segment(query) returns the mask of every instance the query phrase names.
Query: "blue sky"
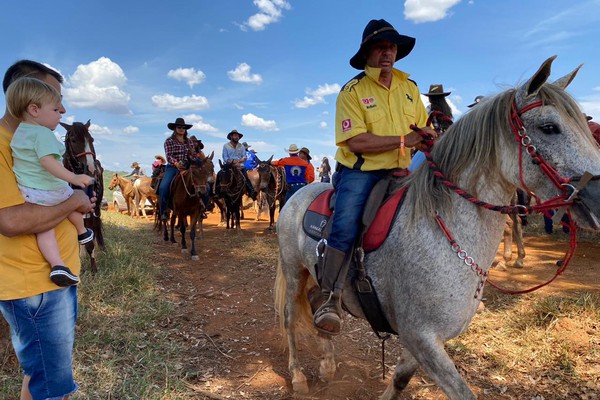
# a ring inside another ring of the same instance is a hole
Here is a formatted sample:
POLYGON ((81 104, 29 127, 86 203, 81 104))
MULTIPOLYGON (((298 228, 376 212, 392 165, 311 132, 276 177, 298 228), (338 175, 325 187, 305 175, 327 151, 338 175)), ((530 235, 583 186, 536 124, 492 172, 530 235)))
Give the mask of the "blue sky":
MULTIPOLYGON (((60 71, 66 80, 62 91, 67 112, 63 122, 91 120, 97 153, 106 170, 127 170, 134 160, 149 170, 155 154, 163 154, 163 143, 169 132, 166 125, 181 116, 194 125, 191 130, 219 159, 227 131, 237 129, 262 159, 286 156, 284 149, 293 143, 310 148, 316 166, 322 157, 335 155, 334 133, 335 103, 338 90, 357 73, 348 63, 359 47, 363 29, 370 19, 385 18, 401 33, 417 38, 413 52, 395 66, 411 74, 423 93, 434 83, 442 83, 459 118, 477 95, 490 95, 520 83, 532 75, 546 58, 557 53, 552 78, 557 79, 583 62, 584 66, 568 89, 586 112, 600 122, 600 0, 575 1, 553 0, 445 0, 367 1, 261 0, 79 1, 30 1, 21 17, 22 2, 7 0, 2 5, 0 69, 4 72, 15 60, 26 58, 43 62, 60 71)), ((65 134, 60 126, 56 133, 65 134)))

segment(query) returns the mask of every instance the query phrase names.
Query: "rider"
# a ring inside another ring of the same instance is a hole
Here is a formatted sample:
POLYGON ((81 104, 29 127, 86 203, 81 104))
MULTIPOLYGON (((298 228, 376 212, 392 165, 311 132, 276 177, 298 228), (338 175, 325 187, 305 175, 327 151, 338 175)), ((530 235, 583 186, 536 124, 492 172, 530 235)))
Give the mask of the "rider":
MULTIPOLYGON (((330 236, 324 252, 321 288, 321 305, 314 314, 314 324, 319 331, 332 335, 339 334, 341 327, 341 297, 354 243, 358 234, 358 227, 365 203, 373 186, 392 171, 405 169, 410 163, 410 149, 423 141, 422 136, 410 129, 413 124, 422 127, 426 126, 427 116, 417 85, 408 78, 408 74, 394 68, 394 62, 407 56, 414 47, 415 39, 398 33, 386 20, 370 20, 365 28, 359 50, 350 60, 350 65, 362 72, 346 83, 339 93, 336 104, 336 142, 338 149, 335 157, 337 161, 334 183, 336 194, 336 203, 330 236)), ((429 128, 421 128, 435 138, 436 132, 429 128)))
POLYGON ((430 105, 428 107, 428 113, 431 118, 432 124, 434 128, 441 133, 448 129, 453 122, 453 117, 450 105, 449 105, 445 98, 452 93, 450 92, 444 92, 443 85, 441 84, 432 84, 429 89, 429 93, 422 93, 429 98, 430 105), (440 112, 448 118, 442 118, 438 116, 432 115, 435 111, 440 112))
POLYGON ((309 166, 308 165, 309 173, 309 179, 307 180, 307 184, 311 183, 314 181, 315 177, 315 171, 314 167, 310 161, 312 160, 309 149, 306 147, 302 147, 299 152, 298 155, 300 158, 308 162, 309 166))
POLYGON ((300 150, 296 144, 291 144, 288 149, 284 149, 290 156, 272 162, 272 165, 284 167, 288 189, 287 188, 284 204, 289 200, 291 196, 308 183, 314 181, 314 170, 309 169, 309 162, 299 156, 300 150))
MULTIPOLYGON (((227 139, 230 141, 223 145, 222 156, 223 161, 226 163, 232 164, 243 174, 248 194, 253 200, 256 200, 257 195, 248 176, 246 168, 244 166, 246 159, 246 150, 243 145, 238 141, 244 136, 235 129, 227 134, 227 139)), ((215 191, 217 195, 220 195, 220 185, 219 187, 220 177, 218 173, 215 191)))
POLYGON ((146 176, 145 172, 140 166, 137 161, 135 163, 134 161, 130 167, 134 169, 128 174, 124 176, 126 177, 133 177, 132 180, 134 180, 142 176, 146 176))
POLYGON ((187 131, 194 125, 186 124, 184 118, 177 118, 175 122, 167 124, 168 129, 173 130, 173 134, 165 140, 164 145, 165 153, 167 161, 166 169, 158 190, 161 218, 163 220, 168 220, 169 216, 168 205, 170 194, 170 188, 172 181, 178 172, 186 169, 190 161, 194 157, 193 152, 192 142, 187 136, 187 131))
POLYGON ((244 166, 247 171, 250 171, 255 169, 258 165, 258 160, 256 156, 256 151, 254 150, 250 150, 251 144, 250 146, 247 142, 243 142, 242 145, 244 146, 245 150, 246 161, 244 162, 244 166))

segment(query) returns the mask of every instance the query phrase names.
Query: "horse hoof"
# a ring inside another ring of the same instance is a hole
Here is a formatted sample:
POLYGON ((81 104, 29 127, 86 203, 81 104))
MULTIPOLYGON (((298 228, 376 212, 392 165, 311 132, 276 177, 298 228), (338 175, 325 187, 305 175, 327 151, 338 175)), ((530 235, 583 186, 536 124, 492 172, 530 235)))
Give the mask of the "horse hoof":
POLYGON ((183 254, 187 254, 188 252, 188 250, 186 249, 181 249, 181 253, 183 254))
POLYGON ((309 393, 309 389, 306 380, 302 381, 296 382, 292 382, 293 390, 296 394, 297 393, 305 395, 309 393))
POLYGON ((190 258, 194 261, 199 261, 199 257, 198 255, 194 255, 190 258))

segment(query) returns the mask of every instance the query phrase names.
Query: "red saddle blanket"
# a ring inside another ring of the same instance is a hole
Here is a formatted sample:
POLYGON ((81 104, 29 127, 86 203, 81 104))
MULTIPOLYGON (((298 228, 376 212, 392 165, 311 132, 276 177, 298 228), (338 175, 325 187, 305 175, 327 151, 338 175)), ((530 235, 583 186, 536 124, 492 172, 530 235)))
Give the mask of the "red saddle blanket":
MULTIPOLYGON (((400 209, 406 190, 406 188, 394 193, 385 200, 377 211, 376 215, 371 224, 368 228, 363 241, 363 248, 365 252, 374 251, 382 245, 388 235, 391 225, 398 210, 400 209)), ((303 222, 303 228, 306 234, 317 241, 323 238, 322 234, 332 215, 333 211, 330 207, 331 198, 334 192, 334 189, 329 189, 317 196, 309 206, 304 215, 303 222)))

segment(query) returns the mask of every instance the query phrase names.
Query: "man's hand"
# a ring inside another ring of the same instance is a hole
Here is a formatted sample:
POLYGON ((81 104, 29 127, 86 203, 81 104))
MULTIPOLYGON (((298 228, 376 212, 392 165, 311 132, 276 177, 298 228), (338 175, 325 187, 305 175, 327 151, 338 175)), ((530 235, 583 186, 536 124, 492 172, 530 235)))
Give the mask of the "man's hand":
POLYGON ((97 199, 95 192, 92 197, 93 198, 88 198, 87 194, 81 190, 74 190, 74 194, 70 197, 77 201, 78 206, 77 206, 76 210, 82 214, 93 212, 96 204, 97 199))

